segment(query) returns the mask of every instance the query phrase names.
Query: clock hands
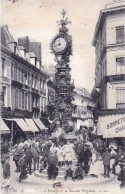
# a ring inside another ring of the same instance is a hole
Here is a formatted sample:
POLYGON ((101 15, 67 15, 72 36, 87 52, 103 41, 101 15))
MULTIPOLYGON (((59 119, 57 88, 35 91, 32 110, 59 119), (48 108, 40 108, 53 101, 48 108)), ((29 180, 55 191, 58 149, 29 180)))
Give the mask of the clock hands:
POLYGON ((60 40, 59 39, 57 44, 55 44, 56 48, 57 46, 61 46, 60 40))
POLYGON ((60 37, 56 39, 53 43, 53 49, 57 52, 61 52, 65 49, 66 45, 66 42, 64 38, 62 37, 60 37))

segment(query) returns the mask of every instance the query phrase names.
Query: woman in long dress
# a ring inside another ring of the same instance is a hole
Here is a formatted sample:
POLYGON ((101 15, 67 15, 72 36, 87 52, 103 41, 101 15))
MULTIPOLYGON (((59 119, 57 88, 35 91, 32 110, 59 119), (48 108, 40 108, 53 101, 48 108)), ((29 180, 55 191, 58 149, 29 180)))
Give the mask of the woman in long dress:
POLYGON ((100 166, 99 157, 100 157, 98 152, 94 149, 92 151, 92 158, 90 168, 89 174, 90 176, 98 178, 100 166))

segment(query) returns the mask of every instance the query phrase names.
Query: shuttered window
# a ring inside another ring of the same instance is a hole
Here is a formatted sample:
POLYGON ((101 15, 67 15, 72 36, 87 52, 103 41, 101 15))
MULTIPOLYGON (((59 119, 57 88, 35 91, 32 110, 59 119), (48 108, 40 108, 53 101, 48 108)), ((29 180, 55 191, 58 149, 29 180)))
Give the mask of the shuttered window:
POLYGON ((123 88, 118 88, 116 91, 117 100, 116 101, 116 107, 119 108, 125 108, 125 89, 123 88))
POLYGON ((16 88, 14 91, 15 95, 14 93, 15 100, 14 98, 15 104, 15 108, 19 109, 18 108, 18 101, 19 103, 18 96, 18 90, 16 88))
POLYGON ((124 42, 124 26, 118 26, 120 27, 116 27, 116 42, 119 43, 124 42))
POLYGON ((125 58, 123 57, 119 57, 121 58, 116 58, 116 74, 125 74, 125 58))

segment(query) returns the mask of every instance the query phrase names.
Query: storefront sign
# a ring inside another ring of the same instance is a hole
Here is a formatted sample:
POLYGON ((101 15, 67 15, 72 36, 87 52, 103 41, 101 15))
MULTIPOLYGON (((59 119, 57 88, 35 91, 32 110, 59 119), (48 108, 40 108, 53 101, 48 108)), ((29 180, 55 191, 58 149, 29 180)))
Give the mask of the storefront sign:
POLYGON ((125 114, 118 114, 116 115, 112 115, 99 117, 98 124, 98 131, 102 133, 103 137, 107 138, 118 137, 125 137, 125 114))

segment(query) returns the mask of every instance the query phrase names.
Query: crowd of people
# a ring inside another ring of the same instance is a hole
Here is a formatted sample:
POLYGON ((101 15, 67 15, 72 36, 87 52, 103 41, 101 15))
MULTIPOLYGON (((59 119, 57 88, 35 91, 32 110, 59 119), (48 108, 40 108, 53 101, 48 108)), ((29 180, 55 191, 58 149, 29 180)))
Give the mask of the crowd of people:
MULTIPOLYGON (((50 141, 42 142, 42 140, 31 140, 29 139, 25 141, 18 144, 14 145, 13 154, 13 160, 15 163, 16 168, 16 172, 19 173, 19 183, 24 179, 26 179, 28 174, 32 175, 31 174, 37 170, 41 173, 45 169, 47 169, 48 179, 51 180, 51 179, 55 180, 59 174, 59 170, 62 166, 64 169, 64 181, 71 177, 73 181, 78 180, 84 179, 87 175, 98 178, 99 175, 104 171, 104 177, 110 178, 110 173, 116 175, 116 168, 119 164, 120 168, 120 171, 118 176, 118 180, 120 180, 122 185, 125 185, 125 152, 119 147, 117 150, 114 146, 99 149, 99 146, 94 142, 88 141, 84 142, 79 136, 76 141, 71 144, 69 140, 64 144, 56 146, 56 144, 50 141), (99 167, 100 163, 103 167, 103 169, 99 167)), ((10 167, 9 160, 11 159, 3 154, 2 155, 1 161, 3 169, 3 175, 4 179, 9 179, 10 175, 10 167)))

